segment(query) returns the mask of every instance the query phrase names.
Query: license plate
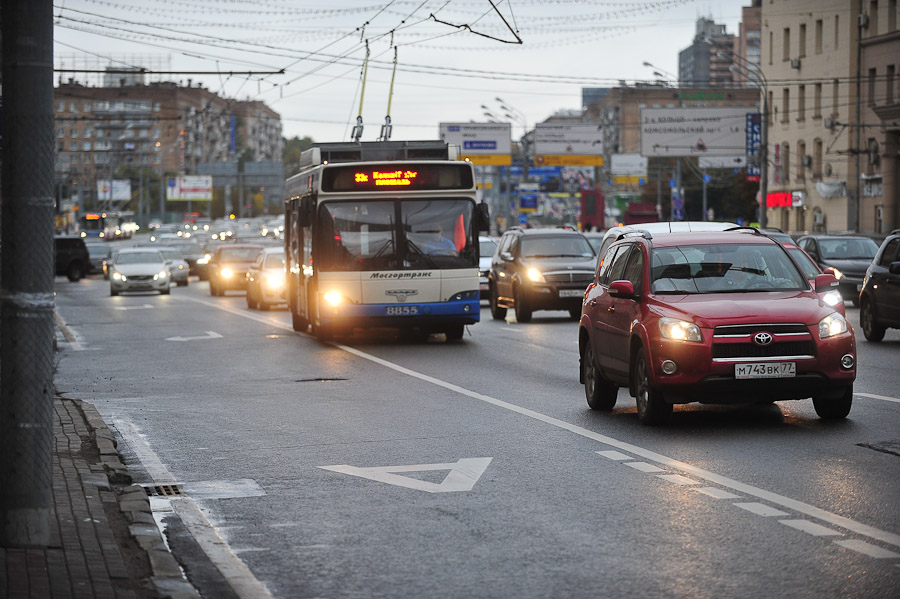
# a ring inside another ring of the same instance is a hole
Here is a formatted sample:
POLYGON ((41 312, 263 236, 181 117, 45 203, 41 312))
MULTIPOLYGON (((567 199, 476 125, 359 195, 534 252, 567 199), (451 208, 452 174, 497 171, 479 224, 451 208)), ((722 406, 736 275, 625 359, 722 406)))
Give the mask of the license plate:
POLYGON ((414 315, 418 314, 418 306, 405 306, 386 306, 385 310, 385 314, 389 316, 414 315))
POLYGON ((564 289, 559 291, 559 297, 581 297, 584 295, 584 291, 575 289, 569 290, 564 289))
POLYGON ((741 379, 785 378, 791 378, 796 376, 796 364, 792 362, 774 362, 770 363, 751 363, 735 364, 735 379, 741 379))

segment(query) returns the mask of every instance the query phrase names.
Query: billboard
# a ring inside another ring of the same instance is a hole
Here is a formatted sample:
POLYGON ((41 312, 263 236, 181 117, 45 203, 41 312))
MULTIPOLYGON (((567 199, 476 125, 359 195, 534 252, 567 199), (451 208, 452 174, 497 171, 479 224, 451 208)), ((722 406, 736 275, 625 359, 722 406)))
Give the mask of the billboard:
POLYGON ((112 186, 109 180, 104 179, 102 180, 97 180, 97 192, 99 201, 131 201, 131 184, 130 180, 112 180, 112 186))
POLYGON ((212 176, 206 175, 187 176, 171 177, 167 178, 166 199, 169 201, 212 201, 212 176))
POLYGON ((560 124, 541 123, 536 126, 534 132, 534 164, 541 166, 604 166, 604 145, 601 127, 597 124, 578 123, 560 124))
POLYGON ((736 107, 718 108, 705 107, 701 108, 641 108, 641 155, 648 157, 725 156, 734 156, 746 153, 746 129, 747 107, 736 107))
POLYGON ((440 139, 449 144, 459 146, 461 159, 467 159, 475 165, 488 166, 508 166, 512 164, 511 153, 511 123, 440 123, 440 139))

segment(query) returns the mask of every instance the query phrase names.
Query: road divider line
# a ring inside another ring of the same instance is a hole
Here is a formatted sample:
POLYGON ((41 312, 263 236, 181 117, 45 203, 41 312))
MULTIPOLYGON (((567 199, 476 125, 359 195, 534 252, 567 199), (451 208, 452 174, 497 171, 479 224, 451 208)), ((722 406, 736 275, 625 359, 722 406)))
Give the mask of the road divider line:
MULTIPOLYGON (((521 406, 510 403, 410 369, 346 345, 334 343, 335 347, 361 358, 403 374, 499 408, 527 417, 657 463, 718 485, 786 508, 833 525, 896 547, 900 547, 900 534, 882 530, 830 512, 812 505, 717 474, 630 443, 607 436, 521 406)), ((246 311, 239 311, 230 307, 182 296, 181 298, 219 309, 246 318, 288 330, 293 330, 290 325, 273 322, 246 311)))
POLYGON ((900 398, 898 398, 868 393, 858 392, 854 392, 854 395, 859 396, 876 399, 887 401, 891 402, 900 403, 900 398))

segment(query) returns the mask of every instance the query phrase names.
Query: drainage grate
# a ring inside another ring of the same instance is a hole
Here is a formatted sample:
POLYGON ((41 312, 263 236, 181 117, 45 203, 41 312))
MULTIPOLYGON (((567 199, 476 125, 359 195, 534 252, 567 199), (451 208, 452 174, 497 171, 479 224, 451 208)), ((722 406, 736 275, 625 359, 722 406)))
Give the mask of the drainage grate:
POLYGON ((166 484, 164 485, 144 485, 144 488, 148 496, 155 496, 172 497, 170 496, 182 497, 186 496, 181 484, 166 484))
POLYGON ((349 379, 339 377, 329 378, 319 377, 314 378, 300 379, 293 381, 297 383, 308 382, 326 382, 343 381, 349 379))

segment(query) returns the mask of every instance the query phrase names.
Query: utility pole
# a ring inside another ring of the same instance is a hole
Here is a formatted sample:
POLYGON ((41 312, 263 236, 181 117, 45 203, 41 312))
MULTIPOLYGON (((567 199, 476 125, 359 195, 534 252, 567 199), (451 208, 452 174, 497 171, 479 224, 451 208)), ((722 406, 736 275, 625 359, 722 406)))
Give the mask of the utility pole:
POLYGON ((51 535, 53 419, 54 297, 54 217, 53 184, 54 156, 53 65, 53 4, 48 0, 3 0, 0 12, 2 39, 3 120, 2 205, 0 219, 3 247, 0 264, 0 381, 0 547, 48 546, 51 535))

